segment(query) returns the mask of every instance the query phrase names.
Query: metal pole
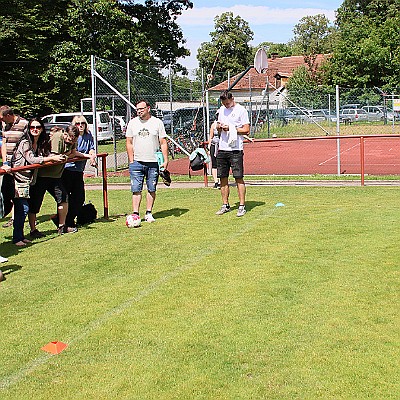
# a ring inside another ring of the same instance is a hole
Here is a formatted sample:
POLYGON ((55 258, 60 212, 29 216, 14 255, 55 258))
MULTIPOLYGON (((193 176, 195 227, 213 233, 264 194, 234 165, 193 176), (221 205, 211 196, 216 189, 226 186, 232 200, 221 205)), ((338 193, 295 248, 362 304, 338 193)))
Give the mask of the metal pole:
MULTIPOLYGON (((169 66, 169 80, 170 108, 171 123, 170 126, 171 131, 169 132, 172 138, 174 137, 174 120, 173 115, 173 96, 172 77, 172 72, 171 63, 169 66)), ((172 147, 172 159, 174 156, 174 147, 172 147)))
POLYGON ((360 155, 361 173, 361 186, 364 186, 365 180, 364 182, 365 168, 365 152, 364 141, 364 137, 360 137, 360 155))
POLYGON ((267 74, 266 88, 267 104, 267 133, 268 133, 267 137, 270 138, 270 121, 269 104, 269 78, 267 74))
MULTIPOLYGON (((130 72, 130 61, 131 60, 127 59, 127 98, 129 102, 130 104, 131 102, 131 91, 130 72)), ((128 124, 131 119, 131 108, 128 104, 127 107, 127 122, 128 124)))
POLYGON ((201 72, 202 84, 202 106, 203 124, 203 142, 207 141, 206 132, 206 126, 205 109, 204 96, 205 92, 204 77, 204 69, 203 67, 201 72))
POLYGON ((106 153, 102 158, 102 169, 103 173, 102 175, 103 197, 104 217, 106 219, 108 219, 109 215, 108 200, 107 179, 106 162, 106 153))
MULTIPOLYGON (((339 111, 340 107, 339 98, 339 87, 340 86, 336 85, 336 113, 337 117, 336 128, 336 133, 338 137, 340 134, 340 130, 339 111)), ((339 177, 341 172, 340 151, 340 140, 341 139, 337 138, 337 174, 339 177)))
MULTIPOLYGON (((91 75, 92 97, 92 102, 93 124, 93 130, 92 134, 94 138, 94 142, 95 150, 96 154, 98 154, 97 130, 96 109, 96 87, 95 66, 95 59, 94 55, 91 55, 91 75)), ((98 176, 98 171, 99 170, 95 169, 95 175, 98 176)), ((104 176, 104 171, 102 171, 102 172, 104 176)))
POLYGON ((113 129, 113 138, 114 156, 114 171, 117 171, 117 146, 116 135, 115 116, 115 99, 113 95, 112 100, 112 114, 113 120, 112 118, 113 124, 112 123, 113 129))

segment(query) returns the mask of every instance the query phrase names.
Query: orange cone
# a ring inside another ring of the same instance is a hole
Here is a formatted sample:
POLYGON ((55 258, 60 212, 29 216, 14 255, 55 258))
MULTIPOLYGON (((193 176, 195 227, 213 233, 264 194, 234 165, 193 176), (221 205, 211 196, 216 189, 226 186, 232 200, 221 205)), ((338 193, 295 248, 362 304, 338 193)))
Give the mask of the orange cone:
POLYGON ((57 354, 61 353, 64 349, 66 349, 68 345, 62 342, 56 341, 46 344, 44 347, 40 348, 45 351, 53 354, 57 354))

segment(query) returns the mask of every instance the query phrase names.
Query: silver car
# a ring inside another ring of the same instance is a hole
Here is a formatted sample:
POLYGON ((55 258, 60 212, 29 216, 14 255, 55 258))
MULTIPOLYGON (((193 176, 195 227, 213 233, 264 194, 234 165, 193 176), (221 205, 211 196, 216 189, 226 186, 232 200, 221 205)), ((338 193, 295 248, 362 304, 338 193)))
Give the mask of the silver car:
POLYGON ((362 109, 363 109, 367 112, 368 116, 368 121, 384 121, 386 117, 386 119, 391 121, 395 118, 394 113, 389 111, 382 106, 363 106, 362 109))
POLYGON ((348 108, 346 109, 342 109, 339 115, 340 121, 343 122, 348 123, 364 121, 368 121, 368 116, 367 112, 363 109, 355 108, 348 108))

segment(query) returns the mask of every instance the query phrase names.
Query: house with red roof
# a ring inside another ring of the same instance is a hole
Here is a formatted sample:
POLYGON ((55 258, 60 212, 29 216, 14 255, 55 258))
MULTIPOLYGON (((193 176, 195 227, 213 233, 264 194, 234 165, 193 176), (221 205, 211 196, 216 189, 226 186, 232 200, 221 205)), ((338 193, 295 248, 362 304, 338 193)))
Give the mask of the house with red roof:
MULTIPOLYGON (((266 102, 267 91, 269 95, 269 108, 284 108, 286 86, 296 68, 303 65, 307 66, 304 56, 300 56, 278 57, 275 53, 268 60, 268 67, 266 71, 262 73, 258 73, 255 68, 250 68, 248 72, 239 80, 231 90, 235 98, 238 102, 244 104, 266 102)), ((225 90, 236 81, 241 74, 238 74, 230 79, 220 83, 208 89, 209 97, 218 99, 221 92, 225 90)), ((328 56, 320 54, 316 56, 315 65, 315 69, 319 69, 328 56)))

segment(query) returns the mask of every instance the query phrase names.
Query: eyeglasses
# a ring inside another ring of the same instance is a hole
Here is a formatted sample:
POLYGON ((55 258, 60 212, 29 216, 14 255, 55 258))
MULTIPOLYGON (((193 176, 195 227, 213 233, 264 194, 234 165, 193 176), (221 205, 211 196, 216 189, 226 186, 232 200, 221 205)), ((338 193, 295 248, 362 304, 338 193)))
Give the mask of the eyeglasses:
POLYGON ((136 109, 137 111, 144 110, 149 107, 143 107, 141 108, 137 107, 136 109))
POLYGON ((30 128, 30 130, 34 130, 37 129, 38 130, 42 128, 42 126, 40 125, 31 125, 30 128))
POLYGON ((75 125, 78 126, 83 125, 84 126, 87 124, 84 122, 76 122, 75 125))

